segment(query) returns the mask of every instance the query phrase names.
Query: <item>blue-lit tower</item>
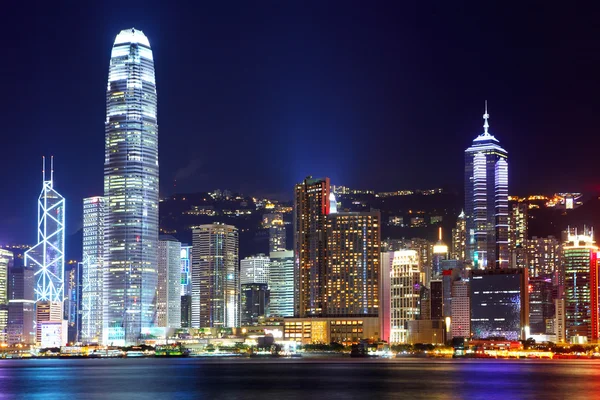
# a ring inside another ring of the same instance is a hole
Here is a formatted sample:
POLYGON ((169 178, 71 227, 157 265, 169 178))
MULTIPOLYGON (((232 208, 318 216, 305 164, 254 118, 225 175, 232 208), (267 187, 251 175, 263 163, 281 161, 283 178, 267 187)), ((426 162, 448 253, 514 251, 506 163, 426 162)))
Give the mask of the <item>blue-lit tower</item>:
POLYGON ((117 34, 111 53, 106 101, 104 182, 105 206, 104 234, 103 329, 103 344, 136 344, 154 323, 158 273, 158 208, 159 182, 157 100, 153 56, 148 39, 141 30, 127 29, 117 34))
POLYGON ((43 163, 43 187, 38 202, 37 244, 25 253, 25 265, 34 269, 35 282, 35 300, 39 301, 63 303, 64 298, 64 269, 65 199, 53 188, 53 158, 51 158, 51 166, 50 179, 46 181, 45 164, 45 157, 43 163))
POLYGON ((509 264, 508 237, 509 222, 508 217, 508 166, 507 162, 508 154, 499 144, 498 140, 488 132, 489 126, 488 122, 489 116, 486 102, 484 118, 484 132, 475 138, 472 145, 465 152, 465 212, 467 241, 466 245, 467 251, 466 258, 476 269, 495 268, 507 268, 509 264))

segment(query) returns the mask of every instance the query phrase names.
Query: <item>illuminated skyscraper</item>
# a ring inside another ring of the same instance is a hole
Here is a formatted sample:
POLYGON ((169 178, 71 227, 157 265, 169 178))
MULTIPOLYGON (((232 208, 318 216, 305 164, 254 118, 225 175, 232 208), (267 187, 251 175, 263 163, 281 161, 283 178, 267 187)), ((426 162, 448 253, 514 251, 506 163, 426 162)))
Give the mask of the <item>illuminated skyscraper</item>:
POLYGON ((528 263, 529 275, 535 277, 543 275, 551 275, 561 270, 561 263, 562 253, 560 241, 555 236, 541 237, 534 236, 526 242, 527 254, 526 258, 528 263))
POLYGON ((401 250, 399 251, 382 253, 383 282, 382 290, 386 292, 382 297, 385 312, 382 316, 382 334, 385 339, 389 333, 389 343, 408 343, 408 322, 419 318, 420 306, 419 302, 420 296, 421 283, 424 279, 424 273, 420 270, 419 256, 416 250, 401 250))
POLYGON ((34 327, 35 315, 34 284, 34 272, 33 268, 22 266, 13 266, 9 271, 9 293, 8 316, 8 343, 12 345, 21 343, 24 344, 35 344, 35 325, 34 327))
POLYGON ((379 312, 380 244, 380 214, 378 210, 369 212, 352 212, 330 213, 326 220, 326 234, 327 242, 325 288, 325 307, 324 314, 329 317, 348 316, 366 316, 377 317, 379 312))
POLYGON ((504 337, 509 340, 524 340, 528 337, 529 317, 529 302, 527 269, 505 269, 472 270, 470 280, 471 333, 475 338, 504 337))
POLYGON ((235 327, 240 326, 240 280, 238 258, 238 248, 239 244, 238 231, 236 227, 219 223, 202 225, 193 231, 192 266, 192 328, 212 328, 235 327))
POLYGON ((465 150, 465 211, 466 223, 467 247, 466 261, 471 263, 475 269, 495 268, 509 268, 508 232, 509 228, 508 191, 508 175, 507 152, 498 144, 498 140, 488 132, 489 125, 488 121, 487 102, 484 116, 484 132, 474 139, 472 146, 465 150))
POLYGON ((158 232, 158 198, 159 176, 158 152, 157 99, 152 49, 146 36, 140 30, 128 29, 117 34, 111 53, 106 102, 104 183, 105 205, 105 245, 103 294, 104 298, 104 311, 103 326, 104 343, 133 344, 139 340, 143 331, 153 325, 157 284, 158 232))
POLYGON ((517 203, 512 206, 510 214, 509 235, 509 239, 510 263, 512 267, 519 268, 523 268, 527 267, 527 253, 528 217, 528 211, 527 204, 523 203, 517 203))
POLYGON ((66 322, 63 324, 64 276, 64 254, 65 200, 53 187, 53 158, 51 164, 50 180, 46 179, 44 158, 43 177, 43 187, 38 202, 37 244, 26 252, 24 261, 26 266, 34 269, 36 283, 34 289, 36 304, 36 342, 41 344, 43 327, 45 322, 61 324, 59 343, 66 343, 66 322))
POLYGON ((443 268, 442 265, 442 261, 448 259, 448 246, 443 242, 442 237, 442 230, 441 226, 438 230, 438 241, 433 247, 432 266, 429 279, 427 279, 428 283, 431 279, 438 279, 442 276, 442 272, 443 268))
POLYGON ((568 234, 567 241, 563 244, 564 254, 564 292, 566 340, 570 342, 590 341, 598 339, 599 320, 598 315, 598 248, 595 244, 593 237, 593 231, 584 230, 583 234, 568 234))
POLYGON ((247 257, 241 260, 240 265, 240 280, 241 284, 254 283, 261 283, 268 284, 270 268, 270 258, 263 254, 257 254, 259 255, 247 257))
POLYGON ((10 250, 0 249, 0 344, 8 342, 8 314, 9 290, 8 286, 9 280, 9 270, 12 266, 13 258, 13 254, 10 250))
POLYGON ((301 183, 296 185, 295 190, 294 225, 294 251, 298 263, 297 268, 297 315, 302 317, 323 315, 325 306, 326 286, 326 218, 329 213, 330 207, 329 195, 330 191, 330 185, 329 178, 315 179, 308 177, 301 183))
POLYGON ((287 251, 270 252, 269 286, 270 292, 270 316, 289 317, 294 316, 294 255, 292 250, 287 251))
POLYGON ((43 187, 38 202, 37 244, 25 253, 25 265, 34 268, 36 277, 35 296, 35 301, 64 302, 64 252, 65 200, 53 187, 53 160, 51 160, 51 167, 50 180, 46 180, 45 167, 45 160, 44 158, 43 181, 43 187))
POLYGON ((181 262, 181 296, 191 295, 191 266, 192 246, 185 244, 181 246, 180 260, 181 262))
POLYGON ((466 224, 464 211, 462 211, 458 217, 456 224, 456 226, 452 231, 452 258, 456 260, 465 261, 466 255, 466 224))
POLYGON ((269 213, 263 215, 263 219, 262 226, 266 229, 268 229, 269 235, 269 252, 278 251, 284 251, 286 248, 286 228, 283 219, 283 215, 280 213, 269 213))
POLYGON ((82 264, 82 327, 81 340, 88 343, 98 343, 102 341, 103 315, 103 291, 104 271, 103 267, 104 249, 104 228, 105 206, 104 197, 98 196, 83 199, 83 241, 82 264))
POLYGON ((156 324, 158 327, 177 328, 181 328, 181 243, 171 236, 160 236, 158 247, 158 280, 156 312, 157 318, 156 324))

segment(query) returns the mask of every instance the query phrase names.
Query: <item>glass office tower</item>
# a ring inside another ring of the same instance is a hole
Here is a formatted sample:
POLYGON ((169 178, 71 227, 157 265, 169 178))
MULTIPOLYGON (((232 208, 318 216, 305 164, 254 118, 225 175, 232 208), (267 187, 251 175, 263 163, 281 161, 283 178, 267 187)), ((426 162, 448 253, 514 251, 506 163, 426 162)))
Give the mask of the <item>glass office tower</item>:
POLYGON ((508 166, 507 162, 508 154, 499 144, 498 140, 488 132, 489 125, 488 121, 487 102, 484 117, 484 132, 474 139, 472 146, 465 150, 465 209, 467 242, 466 247, 466 261, 471 263, 475 269, 496 268, 509 268, 508 232, 509 227, 508 214, 508 166))
POLYGON ((133 344, 139 340, 143 331, 153 325, 157 284, 158 233, 158 199, 159 175, 158 152, 157 99, 152 51, 147 37, 137 29, 126 29, 117 35, 112 49, 106 99, 104 184, 105 204, 105 248, 103 329, 104 343, 123 344, 133 344))

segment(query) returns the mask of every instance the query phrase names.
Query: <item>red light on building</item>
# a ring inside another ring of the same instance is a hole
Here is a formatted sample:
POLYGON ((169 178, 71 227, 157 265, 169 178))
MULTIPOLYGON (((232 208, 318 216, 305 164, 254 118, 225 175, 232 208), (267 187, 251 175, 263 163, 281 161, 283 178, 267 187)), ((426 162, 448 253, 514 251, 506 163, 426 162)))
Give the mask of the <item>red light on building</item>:
POLYGON ((599 336, 599 324, 600 320, 599 315, 599 299, 598 260, 598 253, 594 251, 591 251, 590 260, 590 294, 591 316, 591 337, 592 341, 596 341, 599 336))

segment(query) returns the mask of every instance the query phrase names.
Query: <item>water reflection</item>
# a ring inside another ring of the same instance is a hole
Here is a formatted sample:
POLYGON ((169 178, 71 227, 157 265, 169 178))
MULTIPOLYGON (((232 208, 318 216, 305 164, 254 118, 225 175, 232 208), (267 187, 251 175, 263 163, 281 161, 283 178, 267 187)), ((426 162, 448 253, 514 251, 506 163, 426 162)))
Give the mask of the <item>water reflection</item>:
POLYGON ((189 359, 149 359, 36 360, 0 360, 0 399, 148 399, 310 399, 315 398, 334 399, 399 398, 422 399, 532 399, 593 398, 600 390, 600 363, 591 361, 506 361, 450 360, 446 361, 398 360, 367 361, 346 359, 328 360, 214 360, 189 359))

